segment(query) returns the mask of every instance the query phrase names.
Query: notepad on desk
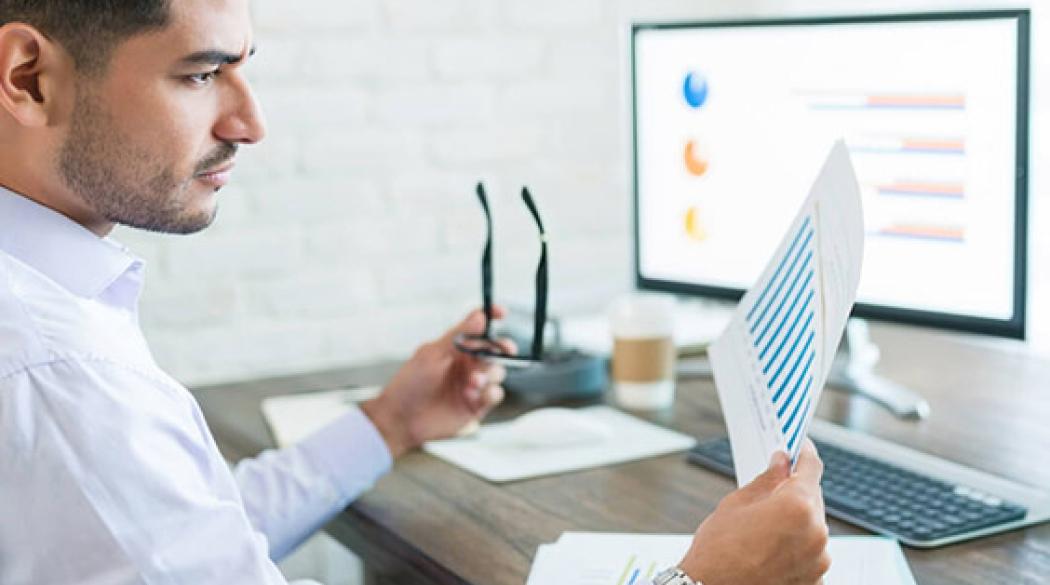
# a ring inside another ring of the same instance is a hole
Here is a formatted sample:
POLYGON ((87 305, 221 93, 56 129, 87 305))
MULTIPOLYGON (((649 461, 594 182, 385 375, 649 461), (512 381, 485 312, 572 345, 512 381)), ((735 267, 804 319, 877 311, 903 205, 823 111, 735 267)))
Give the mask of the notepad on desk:
POLYGON ((477 433, 466 437, 425 443, 425 451, 490 481, 498 483, 582 470, 663 455, 686 450, 695 445, 695 438, 648 422, 607 406, 594 406, 574 410, 578 414, 611 431, 606 439, 571 444, 553 445, 531 444, 517 444, 503 440, 505 431, 515 422, 502 422, 483 425, 477 433))
POLYGON ((261 407, 264 418, 278 447, 287 447, 312 434, 346 413, 354 404, 374 398, 382 391, 380 386, 360 386, 271 397, 263 400, 261 407))
MULTIPOLYGON (((527 585, 648 585, 658 572, 679 562, 691 544, 691 535, 594 533, 566 532, 556 543, 541 545, 537 551, 527 585)), ((898 542, 881 537, 847 537, 831 537, 828 549, 833 564, 824 579, 824 585, 917 585, 898 542)))

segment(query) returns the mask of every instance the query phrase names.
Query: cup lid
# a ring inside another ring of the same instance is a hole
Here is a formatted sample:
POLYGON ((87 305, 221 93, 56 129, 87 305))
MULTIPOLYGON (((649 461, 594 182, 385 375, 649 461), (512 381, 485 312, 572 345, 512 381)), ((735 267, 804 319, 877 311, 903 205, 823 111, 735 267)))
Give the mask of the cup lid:
POLYGON ((642 338, 647 337, 661 337, 673 334, 674 322, 675 298, 666 295, 646 294, 637 293, 622 297, 613 302, 609 310, 610 331, 614 337, 642 338))

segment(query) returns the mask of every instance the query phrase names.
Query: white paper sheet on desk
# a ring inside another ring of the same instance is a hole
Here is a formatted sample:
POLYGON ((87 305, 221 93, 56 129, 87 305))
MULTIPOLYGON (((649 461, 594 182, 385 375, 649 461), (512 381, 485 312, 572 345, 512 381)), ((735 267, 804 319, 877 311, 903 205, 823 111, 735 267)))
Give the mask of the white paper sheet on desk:
POLYGON ((265 420, 278 447, 285 447, 293 444, 333 422, 341 416, 356 403, 371 399, 381 393, 381 386, 362 386, 270 397, 263 400, 261 407, 265 420))
POLYGON ((577 410, 580 414, 593 417, 594 421, 614 431, 609 439, 591 444, 561 446, 545 448, 519 446, 486 437, 499 437, 501 428, 511 423, 494 423, 483 425, 477 433, 467 437, 429 442, 424 445, 425 451, 492 482, 505 482, 568 472, 621 463, 687 450, 695 444, 695 438, 653 424, 606 406, 594 406, 577 410))
MULTIPOLYGON (((534 559, 527 585, 648 585, 656 573, 679 562, 689 548, 692 535, 593 533, 566 533, 555 543, 540 546, 534 559)), ((825 577, 824 585, 916 585, 900 546, 894 541, 880 537, 832 537, 828 549, 833 567, 825 577)))
POLYGON ((775 451, 784 450, 796 458, 826 379, 857 292, 863 256, 864 228, 859 188, 844 142, 836 142, 794 222, 756 284, 743 297, 730 324, 709 350, 717 388, 729 434, 738 483, 743 486, 763 471, 775 451))

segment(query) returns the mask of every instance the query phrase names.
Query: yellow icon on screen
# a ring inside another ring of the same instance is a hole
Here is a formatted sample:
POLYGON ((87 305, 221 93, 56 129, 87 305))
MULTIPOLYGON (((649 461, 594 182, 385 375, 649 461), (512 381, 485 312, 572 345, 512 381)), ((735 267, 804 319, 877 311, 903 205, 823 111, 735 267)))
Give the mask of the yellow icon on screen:
POLYGON ((706 230, 703 226, 698 207, 689 207, 685 217, 685 230, 688 237, 694 241, 701 242, 707 239, 708 235, 706 230))

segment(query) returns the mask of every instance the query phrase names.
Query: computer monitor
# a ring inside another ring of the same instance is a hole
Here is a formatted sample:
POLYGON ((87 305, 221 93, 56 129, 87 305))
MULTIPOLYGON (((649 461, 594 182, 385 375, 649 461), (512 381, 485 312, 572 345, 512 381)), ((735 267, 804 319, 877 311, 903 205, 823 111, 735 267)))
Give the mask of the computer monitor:
POLYGON ((854 315, 1018 338, 1025 333, 1028 49, 1029 13, 1006 11, 633 25, 631 32, 631 88, 633 119, 636 284, 643 289, 734 299, 755 281, 797 210, 832 143, 840 137, 846 140, 862 191, 866 234, 864 266, 854 315))
MULTIPOLYGON (((1025 330, 1028 50, 1029 12, 1005 11, 634 25, 631 36, 631 89, 633 120, 636 282, 643 289, 734 299, 754 282, 804 198, 832 142, 843 137, 848 145, 862 191, 866 234, 865 256, 855 316, 1022 338, 1025 330)), ((844 353, 828 384, 867 395, 902 416, 924 416, 930 408, 914 392, 871 374, 871 350, 844 353)), ((865 341, 850 328, 853 350, 865 341)))

